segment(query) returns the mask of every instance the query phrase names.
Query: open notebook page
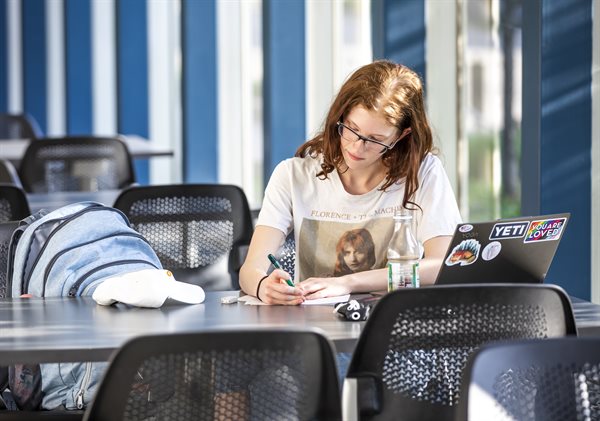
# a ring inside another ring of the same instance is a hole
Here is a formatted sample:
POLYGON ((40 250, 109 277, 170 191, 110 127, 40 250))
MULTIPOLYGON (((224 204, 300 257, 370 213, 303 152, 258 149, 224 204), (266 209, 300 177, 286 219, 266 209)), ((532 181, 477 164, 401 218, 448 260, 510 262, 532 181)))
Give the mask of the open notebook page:
POLYGON ((335 304, 349 301, 350 297, 350 293, 345 295, 322 298, 317 299, 307 300, 302 303, 302 305, 331 305, 335 304))
MULTIPOLYGON (((347 302, 350 297, 350 293, 345 295, 310 300, 306 300, 302 305, 331 305, 342 302, 347 302)), ((246 295, 239 298, 239 302, 240 301, 247 305, 268 305, 255 297, 246 295)))

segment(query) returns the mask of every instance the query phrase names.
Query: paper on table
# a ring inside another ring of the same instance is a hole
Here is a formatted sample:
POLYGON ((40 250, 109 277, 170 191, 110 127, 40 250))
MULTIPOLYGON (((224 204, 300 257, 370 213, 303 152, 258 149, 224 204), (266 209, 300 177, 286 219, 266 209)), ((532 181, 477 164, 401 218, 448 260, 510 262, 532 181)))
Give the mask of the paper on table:
POLYGON ((351 294, 347 294, 345 295, 337 296, 322 298, 317 299, 307 300, 302 303, 302 305, 328 305, 340 303, 349 301, 350 295, 351 294))
MULTIPOLYGON (((342 302, 346 302, 350 299, 350 294, 346 294, 346 295, 330 297, 323 298, 310 300, 306 300, 302 305, 330 305, 342 302)), ((259 300, 255 297, 248 295, 246 295, 239 298, 238 301, 242 302, 246 305, 269 305, 259 300)))
POLYGON ((243 295, 245 296, 239 297, 238 302, 242 302, 246 305, 270 305, 268 304, 263 302, 256 298, 256 297, 248 295, 243 295))

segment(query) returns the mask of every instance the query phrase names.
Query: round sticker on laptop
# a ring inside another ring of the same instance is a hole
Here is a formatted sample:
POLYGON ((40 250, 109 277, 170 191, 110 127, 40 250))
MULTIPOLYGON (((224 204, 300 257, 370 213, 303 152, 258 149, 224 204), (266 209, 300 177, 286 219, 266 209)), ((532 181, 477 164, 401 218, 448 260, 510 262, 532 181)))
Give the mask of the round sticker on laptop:
POLYGON ((474 263, 477 259, 479 255, 480 247, 480 243, 476 240, 472 239, 464 240, 456 246, 454 248, 448 257, 446 258, 445 263, 448 266, 452 266, 456 265, 465 266, 474 263))
POLYGON ((466 225, 462 225, 458 228, 459 232, 464 233, 470 232, 473 228, 474 227, 470 224, 464 224, 466 225))
POLYGON ((497 241, 494 241, 489 243, 489 244, 485 246, 481 253, 481 256, 483 260, 488 261, 493 259, 498 256, 500 252, 502 247, 501 243, 497 241))

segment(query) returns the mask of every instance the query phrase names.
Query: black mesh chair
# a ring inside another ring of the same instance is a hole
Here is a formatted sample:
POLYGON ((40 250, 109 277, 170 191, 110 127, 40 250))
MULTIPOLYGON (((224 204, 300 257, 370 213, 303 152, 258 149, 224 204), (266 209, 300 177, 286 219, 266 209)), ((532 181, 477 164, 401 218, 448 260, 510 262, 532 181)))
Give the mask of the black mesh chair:
POLYGON ((294 231, 292 231, 286 238, 281 248, 278 253, 278 261, 280 262, 282 269, 290 275, 292 279, 294 279, 295 273, 295 260, 296 256, 295 245, 294 231))
POLYGON ((9 246, 12 234, 19 224, 19 221, 10 221, 6 222, 0 222, 0 298, 5 298, 9 296, 7 289, 8 283, 7 275, 8 271, 9 253, 9 246))
POLYGON ((452 420, 460 396, 459 389, 462 371, 469 355, 480 346, 491 341, 531 338, 544 338, 576 334, 576 330, 570 300, 563 290, 553 285, 474 284, 466 285, 438 286, 399 290, 384 296, 373 310, 362 332, 352 358, 344 384, 344 403, 345 419, 388 420, 452 420))
MULTIPOLYGON (((7 298, 8 278, 8 272, 9 250, 10 241, 14 230, 18 227, 19 221, 0 221, 0 298, 7 298)), ((8 367, 0 365, 0 392, 4 391, 8 384, 8 367)), ((6 409, 6 404, 0 396, 0 414, 2 414, 2 410, 6 409)), ((0 197, 0 208, 2 205, 2 200, 0 197)), ((2 191, 2 187, 0 185, 0 192, 2 191)))
POLYGON ((191 184, 187 185, 137 186, 124 190, 116 200, 114 206, 126 214, 135 229, 143 235, 153 247, 165 268, 171 270, 179 281, 197 284, 208 290, 226 290, 239 288, 239 270, 245 257, 252 234, 252 220, 246 196, 239 187, 231 185, 207 184, 191 184))
POLYGON ((22 184, 19 177, 16 169, 12 163, 8 160, 0 159, 0 183, 5 183, 12 184, 17 186, 22 187, 22 184))
POLYGON ((568 420, 600 420, 600 338, 560 338, 558 339, 534 340, 489 345, 481 348, 471 356, 464 372, 461 387, 461 401, 458 407, 456 421, 529 420, 559 421, 568 420))
POLYGON ((7 298, 7 277, 10 240, 13 232, 17 227, 20 220, 27 217, 30 213, 26 197, 22 190, 17 187, 12 185, 0 184, 0 298, 7 298))
POLYGON ((84 137, 67 137, 63 138, 48 138, 40 139, 30 143, 21 161, 19 169, 19 176, 26 192, 90 191, 121 189, 130 185, 135 182, 135 177, 130 154, 125 143, 118 138, 84 137))
POLYGON ((0 114, 0 139, 33 139, 42 137, 42 132, 36 120, 31 116, 27 114, 0 114))
POLYGON ((26 195, 20 187, 11 184, 0 183, 0 222, 3 222, 23 219, 30 215, 30 211, 26 195))
POLYGON ((144 420, 148 419, 185 421, 190 420, 341 420, 341 410, 335 362, 331 344, 319 333, 308 331, 257 330, 253 331, 227 331, 138 337, 125 344, 115 355, 91 405, 86 411, 85 420, 144 420))

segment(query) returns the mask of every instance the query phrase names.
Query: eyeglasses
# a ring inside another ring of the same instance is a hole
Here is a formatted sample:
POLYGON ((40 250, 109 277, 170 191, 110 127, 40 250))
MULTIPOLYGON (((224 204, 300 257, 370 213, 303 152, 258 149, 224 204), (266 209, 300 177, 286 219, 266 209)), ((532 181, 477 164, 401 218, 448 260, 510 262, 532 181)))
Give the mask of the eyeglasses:
POLYGON ((379 146, 383 148, 378 152, 383 153, 393 148, 397 141, 395 141, 390 145, 371 139, 361 135, 354 130, 343 124, 342 122, 338 121, 337 123, 338 131, 339 135, 347 141, 356 142, 360 139, 363 143, 365 149, 370 151, 378 149, 379 146))

